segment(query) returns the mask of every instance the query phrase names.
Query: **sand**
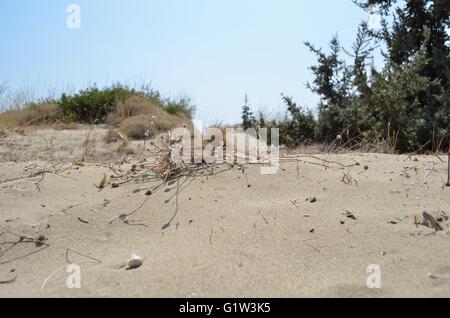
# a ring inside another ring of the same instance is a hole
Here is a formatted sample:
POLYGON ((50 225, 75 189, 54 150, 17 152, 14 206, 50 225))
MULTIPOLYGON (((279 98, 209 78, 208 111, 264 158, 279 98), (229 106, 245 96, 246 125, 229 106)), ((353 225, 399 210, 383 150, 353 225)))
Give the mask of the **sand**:
MULTIPOLYGON (((350 153, 328 155, 323 153, 317 157, 347 165, 358 164, 345 169, 334 163, 326 167, 315 164, 321 161, 311 157, 298 164, 283 162, 276 175, 261 175, 259 166, 246 166, 245 173, 236 168, 188 180, 179 188, 175 182, 147 197, 145 193, 154 183, 129 183, 113 189, 110 185, 100 191, 96 187, 104 174, 112 173, 102 160, 87 160, 83 167, 70 164, 77 155, 66 153, 45 160, 44 155, 32 160, 24 154, 21 160, 8 161, 4 155, 0 166, 0 233, 9 230, 31 238, 44 237, 48 246, 24 242, 12 245, 19 238, 10 234, 0 235, 0 297, 437 297, 450 297, 450 232, 448 219, 441 222, 442 232, 415 223, 415 216, 420 217, 423 211, 434 213, 443 211, 450 214, 450 188, 445 187, 447 172, 447 157, 350 153), (81 288, 68 288, 66 281, 71 274, 66 272, 68 248, 69 261, 80 266, 81 288), (381 288, 367 288, 367 269, 372 263, 380 267, 381 288), (128 271, 124 266, 133 252, 144 258, 143 266, 128 271), (117 217, 141 207, 131 218, 136 224, 125 224, 117 217), (20 178, 44 170, 56 169, 60 171, 30 178, 20 178)), ((130 163, 124 163, 122 169, 130 169, 130 163)))

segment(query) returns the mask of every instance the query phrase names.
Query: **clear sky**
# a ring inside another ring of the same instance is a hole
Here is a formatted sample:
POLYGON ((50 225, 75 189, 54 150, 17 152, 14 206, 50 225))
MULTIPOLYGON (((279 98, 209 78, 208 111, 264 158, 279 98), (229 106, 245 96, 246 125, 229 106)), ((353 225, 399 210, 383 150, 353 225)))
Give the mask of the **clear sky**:
POLYGON ((99 87, 118 81, 132 85, 151 82, 153 87, 170 96, 191 95, 198 109, 197 117, 206 121, 220 121, 230 123, 239 121, 244 94, 248 93, 252 108, 275 112, 284 110, 279 93, 291 94, 303 106, 315 109, 318 99, 305 88, 305 83, 312 79, 308 66, 315 62, 315 58, 302 43, 308 40, 325 48, 333 34, 338 34, 344 47, 350 47, 355 37, 358 23, 368 19, 368 14, 348 0, 96 0, 0 0, 0 80, 6 79, 11 90, 34 86, 39 95, 46 95, 49 90, 86 87, 90 83, 97 83, 99 87), (81 29, 67 28, 67 6, 73 2, 81 7, 81 29))

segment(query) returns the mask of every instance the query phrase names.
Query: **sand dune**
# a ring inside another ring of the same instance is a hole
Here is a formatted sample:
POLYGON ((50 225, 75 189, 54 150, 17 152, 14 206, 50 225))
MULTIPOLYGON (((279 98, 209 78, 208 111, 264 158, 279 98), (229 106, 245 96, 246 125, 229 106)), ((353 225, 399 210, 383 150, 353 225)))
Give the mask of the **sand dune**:
MULTIPOLYGON (((94 297, 98 296, 141 297, 409 297, 450 296, 450 235, 446 213, 450 213, 450 188, 445 187, 447 168, 446 158, 373 154, 348 153, 337 155, 317 155, 321 158, 351 167, 345 168, 332 162, 325 167, 316 157, 304 158, 299 164, 283 162, 276 175, 261 175, 259 166, 246 166, 244 171, 224 165, 213 172, 194 178, 182 178, 179 183, 169 184, 148 196, 145 192, 157 183, 130 182, 113 189, 110 180, 103 190, 96 187, 104 175, 111 175, 112 171, 106 164, 93 161, 77 166, 60 156, 44 161, 44 155, 32 160, 4 161, 0 164, 0 268, 0 297, 94 297), (68 262, 78 264, 81 269, 81 288, 68 289, 66 266, 68 262), (378 265, 381 272, 381 288, 367 288, 367 268, 372 264, 378 265), (439 219, 440 231, 418 223, 424 210, 439 219), (125 264, 133 252, 144 258, 143 266, 133 270, 126 270, 125 264), (127 223, 122 222, 120 215, 134 212, 127 223), (10 232, 25 236, 21 239, 10 232)), ((125 172, 131 168, 131 160, 119 166, 125 172)))

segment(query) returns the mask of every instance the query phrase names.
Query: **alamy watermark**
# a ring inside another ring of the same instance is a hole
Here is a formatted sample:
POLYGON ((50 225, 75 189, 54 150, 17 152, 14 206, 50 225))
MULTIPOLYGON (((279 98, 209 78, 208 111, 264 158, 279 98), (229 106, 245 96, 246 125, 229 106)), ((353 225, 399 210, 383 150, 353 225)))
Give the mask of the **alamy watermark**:
POLYGON ((224 129, 214 128, 209 128, 203 133, 195 128, 193 136, 187 128, 183 127, 172 130, 170 134, 170 141, 171 159, 175 164, 188 163, 196 163, 219 164, 223 163, 236 164, 244 164, 248 163, 261 165, 261 174, 275 174, 279 168, 279 128, 250 128, 244 131, 242 128, 228 128, 224 129))
POLYGON ((67 7, 66 11, 69 15, 67 16, 66 23, 68 29, 80 29, 81 27, 81 9, 79 5, 77 4, 69 4, 67 7))
POLYGON ((366 9, 369 13, 369 18, 367 24, 370 29, 380 29, 381 27, 382 20, 381 11, 379 7, 375 5, 371 5, 366 9))
POLYGON ((369 289, 380 289, 381 287, 381 269, 380 265, 374 264, 370 264, 367 268, 367 274, 370 274, 367 278, 366 284, 369 289))
POLYGON ((73 264, 69 264, 66 268, 66 273, 70 274, 69 275, 66 280, 66 286, 70 289, 80 289, 81 287, 81 269, 79 265, 73 264))
POLYGON ((49 280, 56 274, 64 270, 68 274, 65 281, 66 285, 67 288, 72 289, 80 289, 81 287, 81 269, 80 265, 70 263, 68 264, 63 266, 59 268, 52 273, 46 278, 41 286, 41 291, 45 291, 44 290, 49 280))

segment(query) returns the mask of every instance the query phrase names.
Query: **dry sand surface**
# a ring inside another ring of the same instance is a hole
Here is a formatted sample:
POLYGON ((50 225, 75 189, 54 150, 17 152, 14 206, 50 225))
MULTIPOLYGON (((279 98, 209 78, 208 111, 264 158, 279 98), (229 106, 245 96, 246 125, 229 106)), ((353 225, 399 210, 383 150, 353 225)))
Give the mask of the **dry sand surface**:
MULTIPOLYGON (((447 170, 446 157, 408 156, 351 153, 335 155, 317 155, 331 162, 325 168, 317 158, 304 156, 299 164, 283 162, 276 175, 261 175, 259 166, 247 166, 244 172, 224 166, 209 174, 167 185, 149 196, 144 193, 157 183, 130 182, 113 189, 110 184, 100 191, 96 187, 104 175, 112 175, 111 169, 95 161, 87 162, 82 166, 73 165, 68 153, 47 160, 43 158, 7 161, 4 154, 0 167, 0 297, 317 297, 418 297, 450 296, 450 234, 445 212, 450 214, 450 188, 445 187, 447 170), (81 265, 81 289, 69 289, 66 284, 68 261, 81 265), (369 264, 379 264, 381 272, 381 289, 369 289, 366 284, 369 264), (441 232, 417 223, 422 216, 424 210, 440 219, 441 232), (124 266, 133 252, 144 258, 143 266, 127 271, 124 266), (133 212, 127 225, 118 216, 133 212), (44 246, 31 240, 40 236, 46 241, 44 246), (44 170, 54 171, 59 168, 56 173, 39 174, 44 170), (10 232, 25 236, 18 244, 20 238, 10 232)), ((132 160, 120 167, 125 171, 130 169, 132 160)))

